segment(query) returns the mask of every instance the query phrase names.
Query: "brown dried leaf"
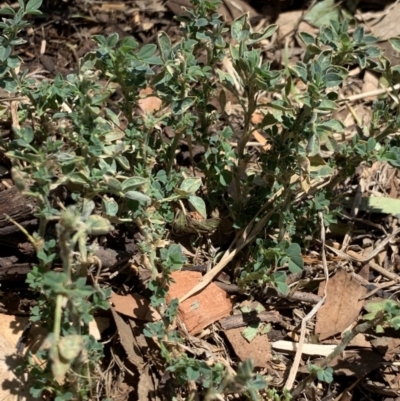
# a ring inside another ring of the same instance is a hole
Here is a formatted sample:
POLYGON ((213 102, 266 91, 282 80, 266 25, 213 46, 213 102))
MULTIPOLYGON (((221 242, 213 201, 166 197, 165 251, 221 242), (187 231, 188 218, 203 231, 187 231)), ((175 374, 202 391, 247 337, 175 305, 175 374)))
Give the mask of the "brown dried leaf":
POLYGON ((254 360, 254 365, 257 367, 268 367, 271 356, 271 346, 268 339, 267 335, 257 335, 250 343, 245 339, 242 334, 243 328, 236 328, 230 330, 224 331, 236 354, 241 361, 243 361, 250 358, 254 360))
MULTIPOLYGON (((321 341, 343 331, 356 321, 364 303, 360 299, 367 293, 366 289, 349 274, 344 271, 340 271, 329 280, 327 287, 327 297, 324 304, 317 313, 317 319, 315 331, 319 336, 321 341)), ((318 295, 322 296, 325 285, 325 281, 320 283, 318 295)))
POLYGON ((111 311, 116 325, 119 336, 120 341, 126 353, 129 360, 138 370, 140 372, 144 369, 145 363, 142 352, 137 344, 131 328, 129 324, 116 312, 115 308, 111 307, 111 311))
POLYGON ((396 36, 400 36, 400 26, 399 22, 400 14, 400 3, 395 5, 390 6, 385 10, 388 11, 384 17, 378 20, 379 22, 372 27, 372 31, 375 36, 379 37, 380 40, 386 40, 396 36))
POLYGON ((110 301, 114 306, 117 312, 127 316, 141 320, 148 321, 153 321, 160 320, 160 315, 150 305, 150 301, 142 296, 138 294, 120 295, 113 293, 112 294, 110 301))
POLYGON ((144 97, 138 101, 138 104, 141 110, 145 113, 150 113, 158 110, 161 108, 162 102, 158 97, 154 96, 147 96, 152 94, 153 90, 149 87, 140 91, 140 95, 144 97))

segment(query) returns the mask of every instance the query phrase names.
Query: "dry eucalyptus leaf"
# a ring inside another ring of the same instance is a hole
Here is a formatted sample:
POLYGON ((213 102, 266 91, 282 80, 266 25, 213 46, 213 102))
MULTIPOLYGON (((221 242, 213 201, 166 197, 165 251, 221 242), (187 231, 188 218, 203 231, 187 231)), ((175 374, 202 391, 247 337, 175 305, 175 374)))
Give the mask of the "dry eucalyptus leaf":
POLYGON ((124 315, 141 320, 146 321, 153 321, 160 320, 160 315, 150 305, 150 301, 142 296, 138 294, 120 295, 113 293, 109 301, 114 305, 116 311, 124 315))
POLYGON ((254 365, 257 367, 268 367, 271 356, 271 346, 268 339, 267 335, 258 335, 250 342, 245 339, 242 334, 243 328, 236 328, 229 330, 225 331, 225 335, 226 335, 236 354, 241 361, 243 361, 250 358, 254 360, 254 365))
MULTIPOLYGON (((344 271, 338 271, 329 281, 327 287, 327 297, 324 304, 317 313, 317 320, 315 330, 321 341, 342 332, 347 329, 350 325, 356 321, 363 306, 363 301, 359 300, 366 294, 367 290, 350 274, 344 271)), ((320 283, 318 295, 323 296, 325 281, 320 283)))

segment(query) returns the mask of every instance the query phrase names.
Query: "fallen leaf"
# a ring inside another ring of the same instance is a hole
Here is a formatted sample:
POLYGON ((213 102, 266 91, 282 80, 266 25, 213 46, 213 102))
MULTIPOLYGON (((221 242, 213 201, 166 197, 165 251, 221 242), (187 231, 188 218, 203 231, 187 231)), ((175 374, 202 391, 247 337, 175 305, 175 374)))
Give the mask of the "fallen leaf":
MULTIPOLYGON (((229 315, 232 309, 232 303, 227 293, 220 288, 216 284, 211 283, 203 290, 184 301, 179 304, 178 314, 190 334, 195 334, 201 332, 204 328, 217 321, 229 315)), ((201 273, 189 271, 177 271, 170 274, 175 282, 171 284, 166 299, 168 304, 175 298, 180 299, 200 281, 202 277, 201 273)))
POLYGON ((245 339, 242 334, 243 328, 235 328, 224 332, 229 342, 232 346, 235 353, 242 362, 249 358, 253 359, 255 367, 268 367, 271 356, 271 346, 268 339, 267 335, 257 335, 250 343, 245 339))
POLYGON ((127 322, 116 312, 115 308, 110 307, 117 329, 121 345, 122 345, 130 362, 137 368, 139 372, 143 371, 145 364, 144 358, 141 350, 137 344, 135 337, 132 332, 132 330, 128 322, 127 322))
POLYGON ((303 10, 295 10, 297 11, 292 11, 280 13, 277 20, 275 22, 279 27, 278 33, 280 37, 285 37, 295 32, 299 23, 303 17, 303 10))
MULTIPOLYGON (((359 300, 366 294, 367 290, 347 272, 343 271, 339 271, 336 275, 329 279, 327 287, 327 296, 324 304, 317 313, 317 318, 315 332, 319 335, 320 341, 346 330, 350 325, 356 321, 363 306, 363 301, 359 300)), ((320 283, 318 295, 323 296, 325 281, 320 283)))
POLYGON ((148 321, 155 321, 161 319, 159 313, 150 306, 150 301, 142 296, 138 294, 120 295, 113 293, 112 294, 110 301, 114 306, 117 312, 127 316, 141 320, 148 321))
POLYGON ((379 19, 379 22, 372 26, 372 31, 375 36, 379 37, 380 40, 386 40, 396 36, 400 36, 400 26, 399 22, 400 14, 400 4, 390 5, 390 12, 385 13, 384 17, 379 19))
POLYGON ((155 96, 148 96, 154 93, 152 89, 148 87, 140 91, 140 96, 144 96, 138 102, 138 104, 141 110, 145 113, 150 113, 159 110, 162 104, 162 100, 155 96))

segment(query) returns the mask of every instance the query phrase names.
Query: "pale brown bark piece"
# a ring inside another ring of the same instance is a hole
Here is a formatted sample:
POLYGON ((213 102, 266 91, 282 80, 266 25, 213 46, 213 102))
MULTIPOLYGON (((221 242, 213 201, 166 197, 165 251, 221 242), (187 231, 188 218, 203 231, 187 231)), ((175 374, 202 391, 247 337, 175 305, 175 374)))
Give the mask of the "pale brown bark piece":
POLYGON ((225 331, 225 335, 226 335, 236 354, 241 361, 244 361, 251 358, 254 362, 254 367, 261 367, 265 368, 269 366, 269 362, 271 357, 271 346, 269 342, 268 338, 266 334, 262 335, 257 335, 250 343, 245 339, 242 334, 243 328, 236 328, 229 330, 225 331))
MULTIPOLYGON (((204 328, 217 321, 229 315, 232 309, 232 303, 227 293, 212 283, 202 291, 194 295, 183 302, 180 303, 178 313, 182 321, 185 325, 189 333, 193 335, 200 332, 204 328)), ((171 284, 166 299, 168 303, 176 298, 180 298, 196 285, 201 280, 202 276, 200 272, 184 271, 172 272, 171 276, 175 282, 171 284)))
MULTIPOLYGON (((363 304, 361 298, 365 295, 367 290, 347 272, 343 271, 339 271, 336 275, 329 279, 327 287, 327 297, 324 304, 317 313, 317 320, 315 330, 321 341, 345 330, 353 323, 357 320, 363 304)), ((325 285, 325 281, 320 283, 319 294, 322 297, 325 285)))

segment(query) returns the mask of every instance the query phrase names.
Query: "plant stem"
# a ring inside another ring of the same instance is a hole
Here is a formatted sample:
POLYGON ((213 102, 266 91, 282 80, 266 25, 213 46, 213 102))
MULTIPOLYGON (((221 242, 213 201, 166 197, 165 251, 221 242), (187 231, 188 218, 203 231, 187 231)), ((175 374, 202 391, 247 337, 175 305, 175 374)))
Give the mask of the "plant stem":
MULTIPOLYGON (((364 323, 358 325, 351 331, 346 333, 340 344, 335 348, 333 352, 324 359, 323 359, 319 365, 323 369, 327 367, 338 355, 342 353, 357 334, 363 333, 372 328, 378 325, 382 324, 385 318, 385 317, 382 311, 378 316, 371 320, 364 323)), ((291 392, 293 399, 296 399, 306 387, 310 383, 316 379, 318 373, 313 372, 299 383, 297 387, 291 392)))

